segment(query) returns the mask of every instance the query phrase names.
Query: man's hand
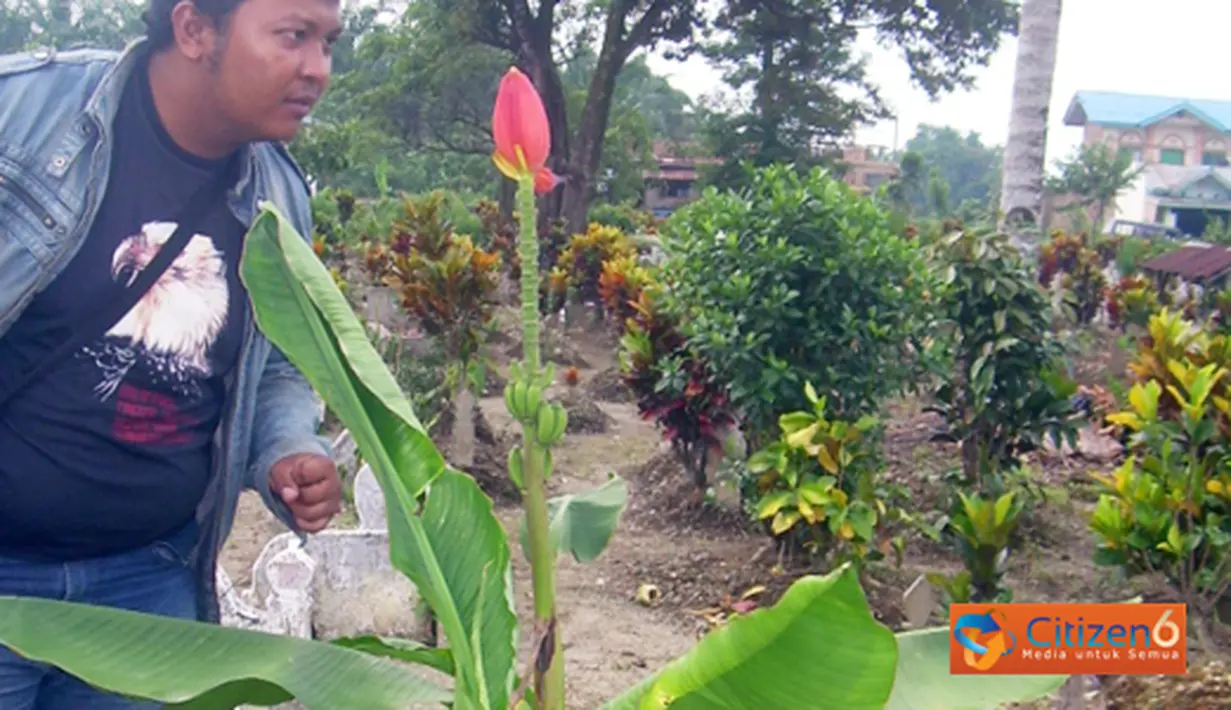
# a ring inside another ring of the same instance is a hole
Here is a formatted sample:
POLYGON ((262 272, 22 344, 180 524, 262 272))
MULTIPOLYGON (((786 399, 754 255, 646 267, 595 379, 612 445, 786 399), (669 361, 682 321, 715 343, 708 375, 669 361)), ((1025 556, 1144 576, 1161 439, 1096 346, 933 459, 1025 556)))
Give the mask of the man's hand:
POLYGON ((315 454, 295 454, 279 460, 272 467, 270 473, 270 490, 279 495, 291 510, 297 525, 306 532, 315 533, 325 528, 334 515, 340 511, 342 492, 341 479, 331 458, 315 454))

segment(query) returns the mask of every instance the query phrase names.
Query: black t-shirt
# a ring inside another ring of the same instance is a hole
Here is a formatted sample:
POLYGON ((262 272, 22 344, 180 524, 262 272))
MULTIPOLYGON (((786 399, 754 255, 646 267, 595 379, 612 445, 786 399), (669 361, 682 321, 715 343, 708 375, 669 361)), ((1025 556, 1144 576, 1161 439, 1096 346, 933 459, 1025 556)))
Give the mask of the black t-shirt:
MULTIPOLYGON (((236 364, 243 338, 244 294, 237 272, 244 230, 217 190, 217 204, 196 228, 194 237, 149 292, 108 334, 65 359, 55 371, 17 395, 0 412, 0 554, 37 559, 70 560, 132 549, 191 522, 211 475, 211 443, 226 397, 223 378, 236 364)), ((96 219, 79 253, 0 340, 0 392, 7 388, 66 338, 71 322, 117 296, 138 269, 146 265, 176 227, 173 221, 197 188, 223 170, 234 171, 234 159, 204 160, 177 147, 158 118, 143 63, 126 86, 114 125, 114 148, 109 182, 96 219)))

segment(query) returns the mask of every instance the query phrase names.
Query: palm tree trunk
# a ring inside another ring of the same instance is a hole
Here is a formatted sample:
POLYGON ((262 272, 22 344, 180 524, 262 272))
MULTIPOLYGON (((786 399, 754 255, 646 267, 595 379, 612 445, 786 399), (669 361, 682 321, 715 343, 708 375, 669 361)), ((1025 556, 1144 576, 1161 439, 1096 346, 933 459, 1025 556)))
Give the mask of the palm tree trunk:
POLYGON ((1062 0, 1024 0, 1021 11, 1010 124, 1004 157, 1000 213, 1001 226, 1015 236, 1020 246, 1025 242, 1021 235, 1028 227, 1038 226, 1043 210, 1043 183, 1046 152, 1046 133, 1056 60, 1062 0))

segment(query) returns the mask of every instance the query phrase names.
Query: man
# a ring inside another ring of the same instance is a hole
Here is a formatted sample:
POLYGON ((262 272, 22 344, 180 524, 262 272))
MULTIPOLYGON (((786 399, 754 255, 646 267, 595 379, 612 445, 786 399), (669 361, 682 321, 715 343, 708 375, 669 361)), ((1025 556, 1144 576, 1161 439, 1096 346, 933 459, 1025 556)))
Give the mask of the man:
MULTIPOLYGON (((0 595, 36 596, 218 622, 215 567, 242 489, 254 489, 287 526, 301 534, 322 530, 340 507, 340 480, 318 431, 318 399, 300 373, 257 331, 238 270, 243 237, 265 199, 277 204, 303 235, 311 235, 307 186, 281 143, 291 140, 328 83, 331 46, 341 27, 336 0, 149 0, 146 38, 117 55, 99 51, 40 51, 0 57, 0 397, 125 288, 170 236, 191 195, 217 177, 223 181, 191 230, 192 240, 135 307, 115 324, 97 324, 99 335, 0 405, 0 595)), ((148 706, 95 690, 51 667, 24 660, 0 647, 0 708, 7 710, 117 710, 148 706)))

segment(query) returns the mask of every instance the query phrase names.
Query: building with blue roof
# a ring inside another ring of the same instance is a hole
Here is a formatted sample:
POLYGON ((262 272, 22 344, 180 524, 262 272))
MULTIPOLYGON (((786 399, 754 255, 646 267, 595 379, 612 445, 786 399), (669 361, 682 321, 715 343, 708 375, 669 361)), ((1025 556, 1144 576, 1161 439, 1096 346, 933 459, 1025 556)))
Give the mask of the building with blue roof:
POLYGON ((1189 236, 1200 237, 1210 218, 1231 219, 1231 164, 1227 158, 1231 144, 1231 100, 1169 97, 1101 91, 1080 91, 1073 98, 1064 115, 1064 125, 1082 128, 1084 145, 1104 144, 1118 152, 1131 154, 1144 169, 1136 185, 1117 200, 1117 216, 1121 219, 1162 224, 1176 227, 1189 236))

